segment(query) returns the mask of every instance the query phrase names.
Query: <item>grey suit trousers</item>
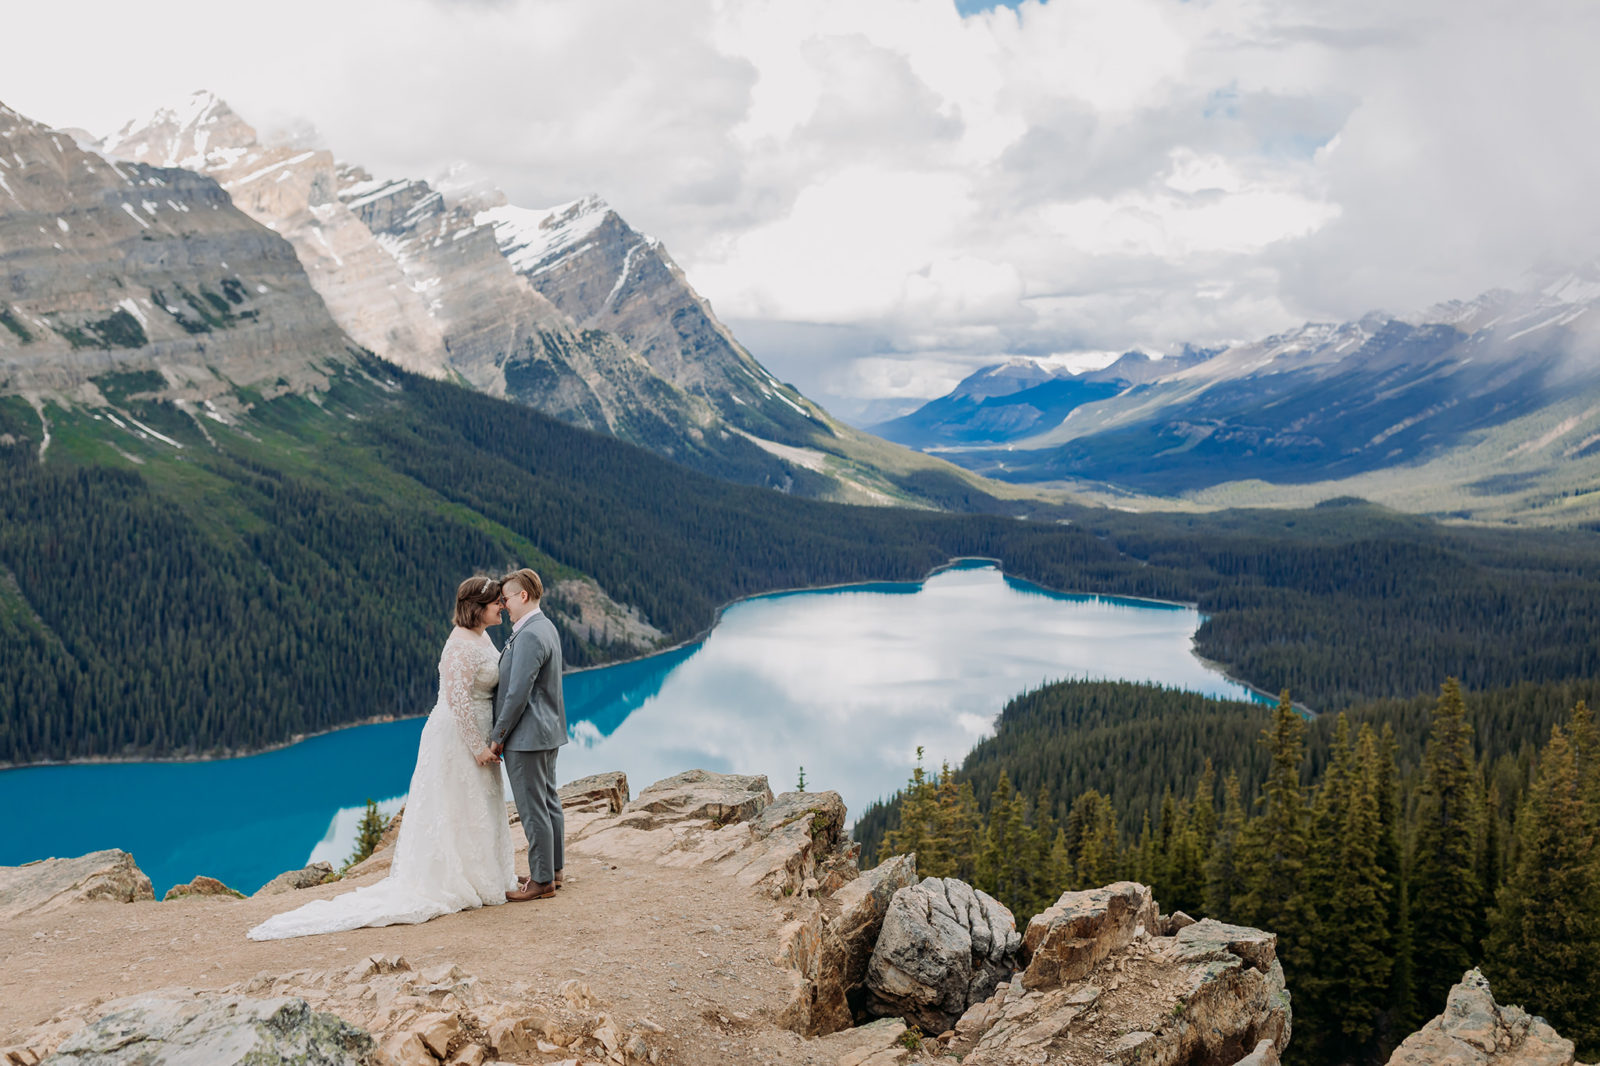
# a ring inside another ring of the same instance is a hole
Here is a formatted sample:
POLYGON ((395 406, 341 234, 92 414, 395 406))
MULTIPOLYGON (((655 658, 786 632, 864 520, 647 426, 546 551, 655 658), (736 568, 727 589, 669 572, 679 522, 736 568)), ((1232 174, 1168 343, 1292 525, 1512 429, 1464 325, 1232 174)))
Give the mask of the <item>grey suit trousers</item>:
POLYGON ((550 883, 556 871, 564 869, 564 818, 556 783, 556 761, 559 748, 541 750, 505 750, 503 756, 513 795, 528 843, 529 874, 535 882, 550 883))

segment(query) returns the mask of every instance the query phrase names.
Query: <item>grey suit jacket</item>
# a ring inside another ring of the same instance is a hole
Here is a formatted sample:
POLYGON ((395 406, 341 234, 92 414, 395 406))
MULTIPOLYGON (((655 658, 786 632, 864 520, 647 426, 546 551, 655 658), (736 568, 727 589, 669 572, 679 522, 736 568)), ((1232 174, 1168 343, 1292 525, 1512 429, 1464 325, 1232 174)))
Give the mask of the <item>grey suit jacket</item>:
POLYGON ((500 676, 494 702, 494 722, 490 739, 510 750, 531 751, 554 749, 568 742, 562 685, 563 658, 558 633, 548 617, 542 613, 530 619, 508 639, 500 658, 500 676))

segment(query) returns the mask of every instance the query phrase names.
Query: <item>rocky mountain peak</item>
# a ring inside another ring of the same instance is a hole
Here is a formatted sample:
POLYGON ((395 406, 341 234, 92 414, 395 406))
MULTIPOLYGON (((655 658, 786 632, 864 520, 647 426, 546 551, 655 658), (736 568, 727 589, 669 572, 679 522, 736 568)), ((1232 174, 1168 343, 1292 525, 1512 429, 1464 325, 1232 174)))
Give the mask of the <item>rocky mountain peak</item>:
MULTIPOLYGON (((583 254, 606 240, 626 245, 657 242, 631 229, 601 197, 592 195, 549 208, 531 209, 506 205, 482 211, 476 217, 477 222, 493 227, 502 252, 520 274, 531 278, 552 270, 568 257, 583 254)), ((603 301, 599 306, 584 305, 592 314, 605 306, 603 301)))
POLYGON ((174 106, 159 109, 145 119, 131 120, 104 140, 104 150, 112 156, 162 167, 180 167, 201 172, 231 165, 257 144, 257 132, 213 92, 198 90, 174 106))
POLYGON ((265 394, 313 389, 326 382, 328 361, 348 360, 348 340, 328 315, 290 246, 240 213, 217 182, 187 170, 113 161, 80 146, 73 138, 6 109, 0 118, 0 274, 8 278, 0 309, 0 386, 10 391, 79 392, 98 376, 122 370, 158 371, 174 396, 232 403, 234 387, 255 386, 265 394))

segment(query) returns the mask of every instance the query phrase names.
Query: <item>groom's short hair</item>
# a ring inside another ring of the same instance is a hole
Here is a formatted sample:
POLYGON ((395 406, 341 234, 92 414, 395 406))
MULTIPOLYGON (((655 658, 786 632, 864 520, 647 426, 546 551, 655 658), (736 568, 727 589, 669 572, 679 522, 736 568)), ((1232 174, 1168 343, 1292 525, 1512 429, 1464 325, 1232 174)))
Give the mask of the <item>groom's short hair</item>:
POLYGON ((502 580, 503 584, 515 582, 528 593, 533 600, 542 600, 544 593, 543 584, 538 574, 530 568, 521 568, 508 573, 502 580))

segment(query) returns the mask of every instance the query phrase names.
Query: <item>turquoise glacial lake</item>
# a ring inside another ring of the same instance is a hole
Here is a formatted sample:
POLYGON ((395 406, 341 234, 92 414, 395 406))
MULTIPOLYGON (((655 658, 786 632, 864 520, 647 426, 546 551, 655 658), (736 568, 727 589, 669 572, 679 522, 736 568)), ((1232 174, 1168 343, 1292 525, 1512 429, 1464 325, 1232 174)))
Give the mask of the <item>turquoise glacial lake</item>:
MULTIPOLYGON (((769 775, 774 793, 792 789, 803 765, 809 790, 837 789, 853 813, 904 784, 920 744, 930 769, 947 760, 954 766, 985 735, 1008 698, 1047 681, 1072 678, 1143 680, 1226 698, 1266 700, 1194 657, 1191 640, 1202 616, 1185 606, 1101 596, 1058 594, 1004 575, 992 564, 965 562, 916 583, 878 583, 761 596, 729 606, 706 640, 641 660, 567 675, 564 687, 572 739, 558 758, 562 781, 613 768, 627 772, 633 791, 688 768, 769 775)), ((53 766, 0 771, 0 866, 115 847, 130 851, 161 893, 203 873, 249 893, 278 873, 323 858, 338 865, 353 848, 357 821, 368 797, 390 812, 403 804, 424 719, 418 717, 323 734, 277 751, 220 761, 53 766)))

